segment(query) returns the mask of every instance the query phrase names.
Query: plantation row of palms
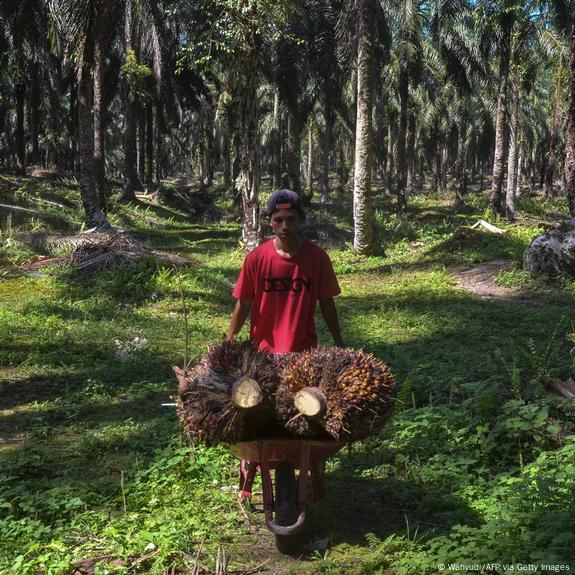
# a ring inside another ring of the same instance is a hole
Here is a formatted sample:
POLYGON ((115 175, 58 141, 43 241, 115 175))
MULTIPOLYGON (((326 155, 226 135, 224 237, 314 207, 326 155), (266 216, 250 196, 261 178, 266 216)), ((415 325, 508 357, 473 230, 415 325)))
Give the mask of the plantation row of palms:
POLYGON ((523 183, 541 188, 546 197, 561 191, 567 195, 571 216, 575 213, 575 1, 359 0, 207 0, 197 3, 171 0, 1 0, 0 15, 0 170, 24 174, 28 163, 78 174, 88 227, 110 228, 106 215, 107 177, 122 177, 122 200, 133 201, 138 190, 175 173, 194 174, 207 186, 213 185, 215 170, 223 174, 223 186, 241 193, 243 209, 243 240, 248 247, 259 241, 259 191, 262 175, 268 175, 275 186, 288 185, 311 200, 315 172, 324 202, 330 195, 330 172, 336 171, 343 187, 353 178, 355 251, 368 254, 375 249, 372 226, 371 188, 375 176, 394 195, 397 215, 405 218, 409 196, 424 179, 437 191, 452 181, 455 202, 464 203, 470 181, 491 176, 491 208, 494 214, 516 217, 515 199, 523 183))

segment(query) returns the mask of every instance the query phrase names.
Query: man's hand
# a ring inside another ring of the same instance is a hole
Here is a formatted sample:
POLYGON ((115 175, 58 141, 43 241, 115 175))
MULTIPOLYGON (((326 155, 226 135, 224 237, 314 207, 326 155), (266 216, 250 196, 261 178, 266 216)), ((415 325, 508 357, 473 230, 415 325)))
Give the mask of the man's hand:
POLYGON ((230 326, 226 335, 226 340, 231 341, 235 340, 236 335, 240 332, 250 312, 252 304, 252 300, 238 299, 232 315, 230 326))
POLYGON ((323 317, 332 335, 335 345, 339 347, 344 347, 343 341, 341 336, 336 308, 333 298, 327 298, 329 299, 320 300, 320 309, 323 317))

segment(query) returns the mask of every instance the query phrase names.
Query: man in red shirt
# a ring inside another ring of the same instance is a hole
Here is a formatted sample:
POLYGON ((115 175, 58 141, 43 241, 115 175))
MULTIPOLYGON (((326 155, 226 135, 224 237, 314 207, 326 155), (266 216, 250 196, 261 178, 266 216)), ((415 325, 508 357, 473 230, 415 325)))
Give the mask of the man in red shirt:
POLYGON ((343 347, 337 314, 333 298, 341 292, 329 257, 325 251, 312 242, 300 236, 300 229, 306 219, 300 196, 291 190, 282 189, 273 193, 267 204, 267 216, 275 237, 259 246, 247 255, 232 294, 237 300, 226 339, 234 339, 241 329, 251 311, 250 338, 262 348, 274 353, 300 351, 318 346, 314 320, 314 314, 317 301, 336 346, 343 347))

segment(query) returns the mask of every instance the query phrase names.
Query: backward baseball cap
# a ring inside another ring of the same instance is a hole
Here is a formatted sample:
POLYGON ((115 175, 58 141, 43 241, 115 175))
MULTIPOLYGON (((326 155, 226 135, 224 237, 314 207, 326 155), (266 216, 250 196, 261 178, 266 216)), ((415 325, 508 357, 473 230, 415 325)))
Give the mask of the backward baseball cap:
POLYGON ((270 218, 275 211, 282 209, 292 209, 297 211, 304 220, 306 218, 301 197, 294 191, 287 189, 280 189, 275 191, 274 191, 268 200, 266 215, 270 218))

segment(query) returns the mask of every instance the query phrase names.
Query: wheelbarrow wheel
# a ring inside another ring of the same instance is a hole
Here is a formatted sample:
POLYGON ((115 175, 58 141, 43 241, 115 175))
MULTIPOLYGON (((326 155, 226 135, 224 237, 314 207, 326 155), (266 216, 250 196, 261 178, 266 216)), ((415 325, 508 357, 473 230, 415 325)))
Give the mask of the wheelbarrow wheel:
MULTIPOLYGON (((298 516, 297 497, 297 483, 294 468, 290 463, 284 462, 277 465, 275 473, 275 521, 278 525, 287 526, 294 524, 297 520, 298 516)), ((294 547, 294 541, 291 535, 276 535, 276 548, 282 553, 290 553, 294 547)))

